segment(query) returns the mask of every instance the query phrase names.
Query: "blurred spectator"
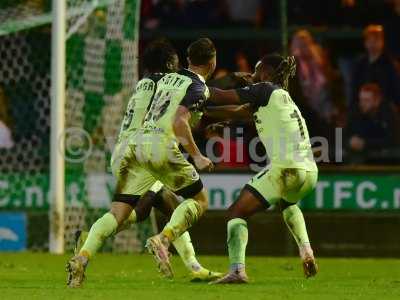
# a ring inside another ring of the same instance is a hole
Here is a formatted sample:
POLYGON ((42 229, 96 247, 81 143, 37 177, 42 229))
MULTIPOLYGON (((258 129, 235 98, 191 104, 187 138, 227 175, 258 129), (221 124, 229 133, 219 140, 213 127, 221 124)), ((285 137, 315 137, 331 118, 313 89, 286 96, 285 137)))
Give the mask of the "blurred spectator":
POLYGON ((179 27, 186 23, 185 8, 186 0, 162 0, 160 1, 153 1, 154 9, 153 15, 159 22, 156 26, 174 26, 179 27))
POLYGON ((194 1, 190 0, 143 0, 141 6, 141 21, 144 27, 148 29, 155 29, 159 27, 175 27, 179 28, 192 27, 208 27, 224 23, 225 19, 223 15, 222 0, 198 0, 194 1))
MULTIPOLYGON (((341 5, 340 6, 338 5, 336 10, 332 11, 336 16, 330 20, 334 21, 330 23, 337 25, 341 25, 341 26, 345 25, 350 26, 358 26, 362 24, 362 13, 360 13, 360 1, 352 0, 339 0, 341 5), (337 16, 340 15, 340 17, 337 16)), ((335 1, 333 2, 337 2, 339 1, 335 1)))
POLYGON ((213 79, 216 80, 223 78, 229 74, 229 71, 227 69, 223 68, 220 68, 218 69, 214 72, 213 79))
POLYGON ((330 93, 331 66, 324 51, 314 40, 311 34, 306 30, 299 30, 293 36, 291 44, 291 54, 295 56, 297 61, 297 78, 298 78, 302 96, 297 95, 297 99, 301 97, 307 106, 319 115, 323 119, 330 122, 334 110, 330 93))
POLYGON ((13 147, 14 143, 11 137, 11 132, 9 128, 0 120, 0 149, 2 148, 9 149, 13 147))
POLYGON ((251 73, 252 71, 252 67, 251 67, 247 57, 242 51, 238 51, 235 56, 235 61, 237 69, 238 72, 251 73))
POLYGON ((14 143, 12 139, 11 131, 9 127, 10 125, 10 119, 9 114, 7 108, 7 101, 3 90, 0 86, 0 149, 8 149, 13 147, 14 143))
POLYGON ((154 29, 158 27, 160 22, 154 15, 154 5, 153 0, 142 0, 141 3, 141 14, 140 18, 142 25, 143 23, 144 28, 150 29, 154 29))
POLYGON ((389 148, 394 145, 393 131, 394 125, 394 116, 392 111, 383 100, 383 94, 379 86, 375 83, 363 84, 359 92, 359 98, 357 111, 350 121, 348 130, 349 134, 349 148, 352 153, 360 153, 364 156, 368 156, 373 151, 389 148))
POLYGON ((385 1, 379 0, 331 0, 327 1, 313 0, 288 0, 288 11, 289 17, 288 19, 290 24, 302 25, 325 26, 333 25, 357 27, 370 23, 378 22, 378 20, 382 20, 385 14, 385 1))
POLYGON ((358 92, 361 86, 366 83, 375 82, 381 87, 385 100, 398 105, 400 104, 400 90, 399 77, 396 71, 394 63, 384 51, 384 31, 382 25, 368 25, 364 31, 364 45, 367 53, 361 57, 355 65, 352 76, 352 96, 351 110, 354 111, 357 102, 358 92))
POLYGON ((300 0, 288 0, 288 13, 289 17, 288 20, 290 24, 303 25, 313 25, 315 26, 336 24, 340 23, 342 25, 343 23, 348 24, 349 20, 352 25, 360 23, 360 13, 354 13, 356 4, 355 1, 339 0, 320 1, 300 0), (355 14, 358 18, 352 18, 355 14))
MULTIPOLYGON (((204 28, 205 27, 211 27, 217 25, 221 25, 225 24, 226 19, 223 15, 224 8, 223 5, 223 0, 198 0, 194 1, 190 0, 186 0, 185 13, 187 22, 185 26, 195 26, 204 28)), ((183 0, 179 0, 179 1, 183 2, 183 0)))
POLYGON ((393 7, 391 16, 388 19, 384 26, 387 49, 390 55, 392 55, 395 59, 400 60, 400 0, 393 0, 393 7))
MULTIPOLYGON (((181 27, 186 26, 209 27, 215 25, 222 25, 257 26, 266 25, 270 28, 279 28, 280 18, 280 1, 251 0, 141 0, 141 21, 145 28, 152 29, 167 26, 181 27)), ((366 24, 378 22, 386 17, 386 1, 378 0, 331 0, 327 1, 313 0, 288 0, 287 10, 289 25, 336 26, 343 26, 360 27, 366 24)))
POLYGON ((257 26, 261 25, 263 17, 262 6, 261 0, 245 0, 247 1, 239 0, 225 0, 226 3, 225 6, 227 9, 228 15, 230 19, 234 24, 246 26, 253 25, 257 26))

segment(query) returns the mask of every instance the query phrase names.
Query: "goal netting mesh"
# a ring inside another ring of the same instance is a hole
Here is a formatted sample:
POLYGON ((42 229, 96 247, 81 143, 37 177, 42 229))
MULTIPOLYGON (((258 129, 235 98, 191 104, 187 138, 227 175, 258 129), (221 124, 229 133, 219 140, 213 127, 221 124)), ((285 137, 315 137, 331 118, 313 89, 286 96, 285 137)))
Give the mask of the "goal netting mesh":
MULTIPOLYGON (((132 92, 138 76, 138 53, 139 0, 67 0, 66 79, 66 129, 59 142, 65 142, 66 182, 66 248, 71 249, 74 231, 79 228, 87 229, 109 206, 112 197, 114 182, 109 166, 110 156, 117 136, 128 98, 132 92)), ((46 249, 48 245, 48 209, 49 173, 57 170, 49 170, 50 136, 50 95, 51 29, 51 0, 5 0, 0 5, 0 210, 19 210, 28 212, 28 245, 35 249, 46 249)), ((117 235, 105 248, 120 251, 140 251, 143 247, 143 240, 154 231, 150 221, 117 235)))

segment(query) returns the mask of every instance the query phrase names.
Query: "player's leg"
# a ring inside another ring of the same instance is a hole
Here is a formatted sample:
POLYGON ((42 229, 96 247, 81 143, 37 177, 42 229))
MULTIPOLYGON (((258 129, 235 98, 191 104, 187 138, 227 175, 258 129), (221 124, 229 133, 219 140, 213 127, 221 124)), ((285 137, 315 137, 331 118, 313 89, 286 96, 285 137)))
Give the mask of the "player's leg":
MULTIPOLYGON (((132 213, 136 215, 135 222, 141 222, 149 217, 152 207, 156 208, 167 217, 170 218, 174 210, 179 204, 177 197, 174 193, 164 188, 161 182, 157 181, 150 189, 138 202, 132 213)), ((196 258, 193 246, 191 242, 189 233, 187 231, 177 239, 173 243, 185 265, 191 273, 198 272, 203 269, 196 258)), ((169 270, 167 267, 168 277, 173 275, 169 274, 169 270)), ((163 267, 162 263, 159 267, 163 267)), ((129 225, 126 222, 125 225, 129 225)), ((161 268, 160 271, 164 271, 161 268)))
POLYGON ((105 214, 95 222, 92 226, 90 230, 87 238, 85 242, 81 248, 78 255, 83 256, 89 259, 94 256, 103 244, 106 239, 111 236, 115 234, 120 226, 125 222, 131 214, 133 207, 133 205, 126 202, 136 202, 135 196, 117 194, 119 195, 115 195, 113 202, 112 202, 110 211, 105 214))
POLYGON ((308 193, 314 189, 317 179, 317 172, 308 172, 304 170, 297 170, 292 177, 298 177, 293 179, 299 183, 297 188, 295 187, 288 190, 285 196, 286 200, 281 199, 280 204, 280 208, 282 212, 283 218, 287 226, 298 246, 300 258, 302 259, 303 267, 306 278, 315 276, 318 271, 318 267, 315 260, 312 248, 310 243, 304 218, 300 208, 296 205, 297 201, 305 197, 308 193))
POLYGON ((83 255, 85 259, 93 255, 101 246, 106 238, 130 227, 134 224, 143 221, 149 216, 151 209, 155 204, 157 196, 157 191, 159 191, 162 185, 159 181, 151 187, 149 191, 139 198, 132 195, 120 194, 115 195, 112 203, 110 212, 105 215, 94 223, 89 232, 79 230, 76 232, 74 252, 76 256, 83 255), (104 226, 104 220, 111 214, 114 218, 116 222, 113 222, 114 226, 104 226), (115 228, 115 223, 118 226, 115 228))
POLYGON ((172 215, 173 210, 177 207, 179 203, 176 196, 173 192, 167 190, 160 181, 157 181, 144 195, 140 197, 139 201, 135 202, 133 209, 130 215, 117 229, 117 233, 124 230, 130 228, 134 224, 139 223, 147 219, 150 215, 151 211, 153 207, 157 209, 168 217, 172 215))
POLYGON ((167 238, 169 242, 173 242, 175 240, 193 225, 197 222, 199 218, 203 215, 206 210, 208 206, 208 200, 207 191, 203 188, 200 179, 192 186, 196 185, 193 190, 193 193, 182 193, 178 190, 177 192, 186 199, 181 203, 180 203, 171 216, 170 220, 163 229, 162 234, 167 238), (196 193, 194 192, 199 191, 196 193))
POLYGON ((228 209, 228 218, 227 231, 228 241, 227 239, 230 264, 230 268, 229 273, 222 278, 214 282, 219 284, 236 283, 245 283, 248 281, 245 269, 245 258, 248 236, 247 221, 251 216, 257 212, 265 210, 271 205, 275 204, 279 200, 280 190, 275 186, 276 172, 274 168, 270 170, 264 170, 252 178, 250 182, 246 184, 241 193, 238 200, 228 209))
POLYGON ((299 207, 295 204, 291 203, 281 200, 281 204, 282 214, 285 222, 288 228, 296 242, 298 246, 299 250, 300 257, 302 260, 304 273, 306 278, 311 277, 316 275, 318 271, 318 266, 317 266, 308 236, 306 226, 303 215, 299 207))
MULTIPOLYGON (((152 207, 154 207, 167 217, 170 218, 179 204, 177 195, 163 186, 161 182, 157 181, 150 189, 147 193, 142 196, 132 212, 135 216, 135 218, 129 218, 124 224, 125 228, 131 225, 135 222, 141 222, 149 217, 152 207)), ((186 231, 172 243, 173 244, 184 264, 190 273, 191 281, 210 281, 221 277, 221 273, 210 271, 202 266, 197 259, 196 256, 189 232, 186 231)), ((118 228, 123 230, 124 228, 118 228)))
POLYGON ((230 269, 227 275, 214 282, 219 284, 226 283, 245 283, 249 281, 245 270, 245 262, 246 250, 248 239, 248 235, 247 220, 253 215, 268 208, 269 204, 262 198, 259 195, 254 189, 247 185, 242 190, 238 200, 229 207, 228 212, 227 234, 228 254, 229 252, 230 269))
POLYGON ((199 217, 203 213, 201 205, 195 200, 195 196, 189 197, 178 206, 174 211, 169 221, 164 228, 161 233, 154 236, 148 239, 146 245, 149 251, 155 258, 158 263, 158 265, 162 267, 165 276, 170 276, 169 271, 171 269, 168 258, 169 256, 168 249, 171 243, 175 242, 199 217))
POLYGON ((84 279, 85 270, 91 257, 93 257, 101 247, 106 239, 111 236, 114 235, 119 225, 123 223, 125 219, 127 219, 133 209, 129 204, 122 202, 113 202, 110 211, 105 214, 92 225, 85 241, 80 249, 78 254, 71 258, 67 264, 67 271, 69 274, 67 284, 71 287, 80 287, 84 279))
POLYGON ((84 273, 90 258, 94 256, 103 244, 105 240, 116 232, 118 227, 122 225, 131 215, 132 210, 136 203, 145 192, 154 184, 155 180, 152 175, 135 163, 135 156, 129 148, 115 169, 114 174, 117 179, 117 184, 115 194, 110 211, 97 220, 92 226, 90 230, 87 238, 78 254, 71 258, 67 264, 68 280, 69 287, 80 287, 84 279, 84 273))
MULTIPOLYGON (((189 233, 187 231, 184 233, 173 242, 173 244, 181 258, 183 262, 189 271, 198 270, 202 267, 196 258, 195 253, 190 237, 189 233)), ((176 194, 164 187, 159 191, 156 201, 154 203, 154 207, 160 211, 163 215, 170 219, 174 211, 179 205, 178 197, 176 194)))
MULTIPOLYGON (((134 224, 138 223, 144 220, 150 215, 151 209, 154 205, 157 197, 157 193, 153 192, 151 187, 150 190, 140 197, 139 201, 131 201, 131 204, 129 206, 133 208, 130 214, 123 222, 119 222, 115 234, 130 228, 134 224)), ((74 253, 78 255, 88 237, 89 232, 81 230, 77 230, 75 238, 75 244, 74 253)), ((124 195, 125 199, 130 195, 124 195)), ((114 207, 113 211, 117 210, 114 207)), ((113 203, 111 207, 115 206, 113 203)))
POLYGON ((148 247, 150 252, 157 256, 157 252, 163 255, 163 253, 168 252, 169 245, 173 242, 193 225, 204 213, 208 206, 208 198, 207 193, 194 166, 189 163, 183 156, 178 147, 166 150, 169 151, 168 158, 163 165, 152 170, 152 174, 165 184, 170 190, 174 191, 176 195, 180 196, 185 199, 174 211, 169 221, 164 228, 161 233, 148 239, 148 247))
MULTIPOLYGON (((174 240, 173 244, 189 273, 190 273, 191 281, 209 281, 214 280, 221 277, 223 273, 215 272, 211 271, 203 267, 198 260, 196 256, 189 232, 187 231, 175 240, 174 240)), ((170 218, 175 209, 179 206, 179 201, 177 195, 168 189, 164 187, 157 193, 157 197, 154 203, 154 207, 157 209, 167 217, 170 218)))
POLYGON ((128 229, 134 224, 139 223, 145 220, 150 216, 151 210, 153 207, 157 208, 159 202, 163 202, 163 191, 166 189, 163 189, 163 184, 158 181, 154 183, 148 191, 140 197, 140 199, 131 203, 131 205, 133 208, 130 214, 117 228, 116 233, 118 233, 124 230, 128 229))
MULTIPOLYGON (((130 227, 134 224, 143 221, 149 217, 152 207, 157 209, 167 217, 170 218, 174 210, 179 204, 177 197, 174 193, 163 187, 162 183, 158 181, 151 187, 149 191, 144 194, 137 203, 129 216, 123 223, 118 226, 116 233, 124 230, 130 227)), ((211 271, 203 267, 199 262, 196 257, 195 251, 191 241, 190 234, 186 232, 173 242, 173 244, 187 269, 188 269, 192 281, 210 281, 222 277, 221 273, 211 271)), ((76 237, 75 254, 78 254, 88 236, 88 232, 84 231, 78 231, 76 237)))

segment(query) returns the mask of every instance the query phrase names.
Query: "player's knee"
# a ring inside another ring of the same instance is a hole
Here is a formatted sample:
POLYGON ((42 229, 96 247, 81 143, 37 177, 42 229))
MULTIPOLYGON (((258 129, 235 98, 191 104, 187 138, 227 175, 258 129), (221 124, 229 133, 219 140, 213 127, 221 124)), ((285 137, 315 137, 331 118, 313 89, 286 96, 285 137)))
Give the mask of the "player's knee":
POLYGON ((204 201, 201 203, 201 204, 203 211, 207 211, 209 206, 208 200, 204 201))
POLYGON ((207 190, 203 188, 197 195, 192 198, 200 205, 201 209, 201 213, 203 214, 208 208, 208 201, 207 190))
POLYGON ((200 193, 197 194, 194 198, 201 207, 203 212, 205 212, 208 208, 208 199, 207 192, 204 188, 200 193))
POLYGON ((208 209, 208 199, 206 199, 202 198, 202 199, 197 200, 197 202, 200 206, 203 213, 208 209))
POLYGON ((124 221, 128 218, 132 210, 132 207, 129 205, 125 203, 119 202, 113 202, 111 208, 110 212, 114 217, 118 225, 118 226, 122 225, 124 221))
POLYGON ((228 208, 227 213, 227 221, 229 221, 236 218, 240 218, 245 219, 245 217, 242 213, 240 209, 238 209, 237 205, 233 204, 228 208))
POLYGON ((135 209, 136 214, 137 222, 139 222, 143 221, 148 218, 151 212, 151 210, 154 205, 157 198, 157 194, 155 192, 149 191, 142 196, 135 209))
POLYGON ((165 188, 162 188, 157 194, 153 206, 157 209, 167 217, 169 218, 172 216, 173 212, 179 204, 179 202, 176 194, 169 190, 165 188))
POLYGON ((281 199, 279 202, 279 208, 282 213, 287 209, 295 205, 296 205, 296 203, 292 203, 284 200, 285 199, 281 199))
POLYGON ((111 210, 110 212, 114 217, 117 222, 118 226, 122 225, 122 223, 123 223, 125 219, 123 215, 119 212, 114 210, 111 210))
POLYGON ((136 216, 136 222, 139 223, 145 220, 149 215, 146 211, 143 211, 143 210, 139 208, 135 208, 136 216))

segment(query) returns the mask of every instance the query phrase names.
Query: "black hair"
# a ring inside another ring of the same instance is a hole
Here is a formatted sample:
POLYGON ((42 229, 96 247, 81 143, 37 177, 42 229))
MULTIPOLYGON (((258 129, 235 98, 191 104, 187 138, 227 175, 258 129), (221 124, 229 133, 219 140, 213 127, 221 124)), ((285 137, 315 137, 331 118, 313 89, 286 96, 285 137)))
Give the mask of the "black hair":
POLYGON ((187 52, 188 57, 191 63, 196 66, 204 65, 208 64, 211 59, 216 56, 216 49, 212 41, 208 38, 200 38, 189 45, 187 52))
POLYGON ((169 41, 165 39, 157 39, 150 43, 146 48, 143 55, 143 59, 142 64, 145 71, 151 73, 166 73, 176 71, 174 68, 174 57, 178 55, 176 51, 169 41))
POLYGON ((294 77, 296 72, 296 61, 294 56, 284 57, 278 54, 274 53, 275 54, 270 54, 263 57, 261 61, 261 70, 268 73, 270 78, 271 82, 280 86, 287 91, 289 83, 289 78, 294 77))

